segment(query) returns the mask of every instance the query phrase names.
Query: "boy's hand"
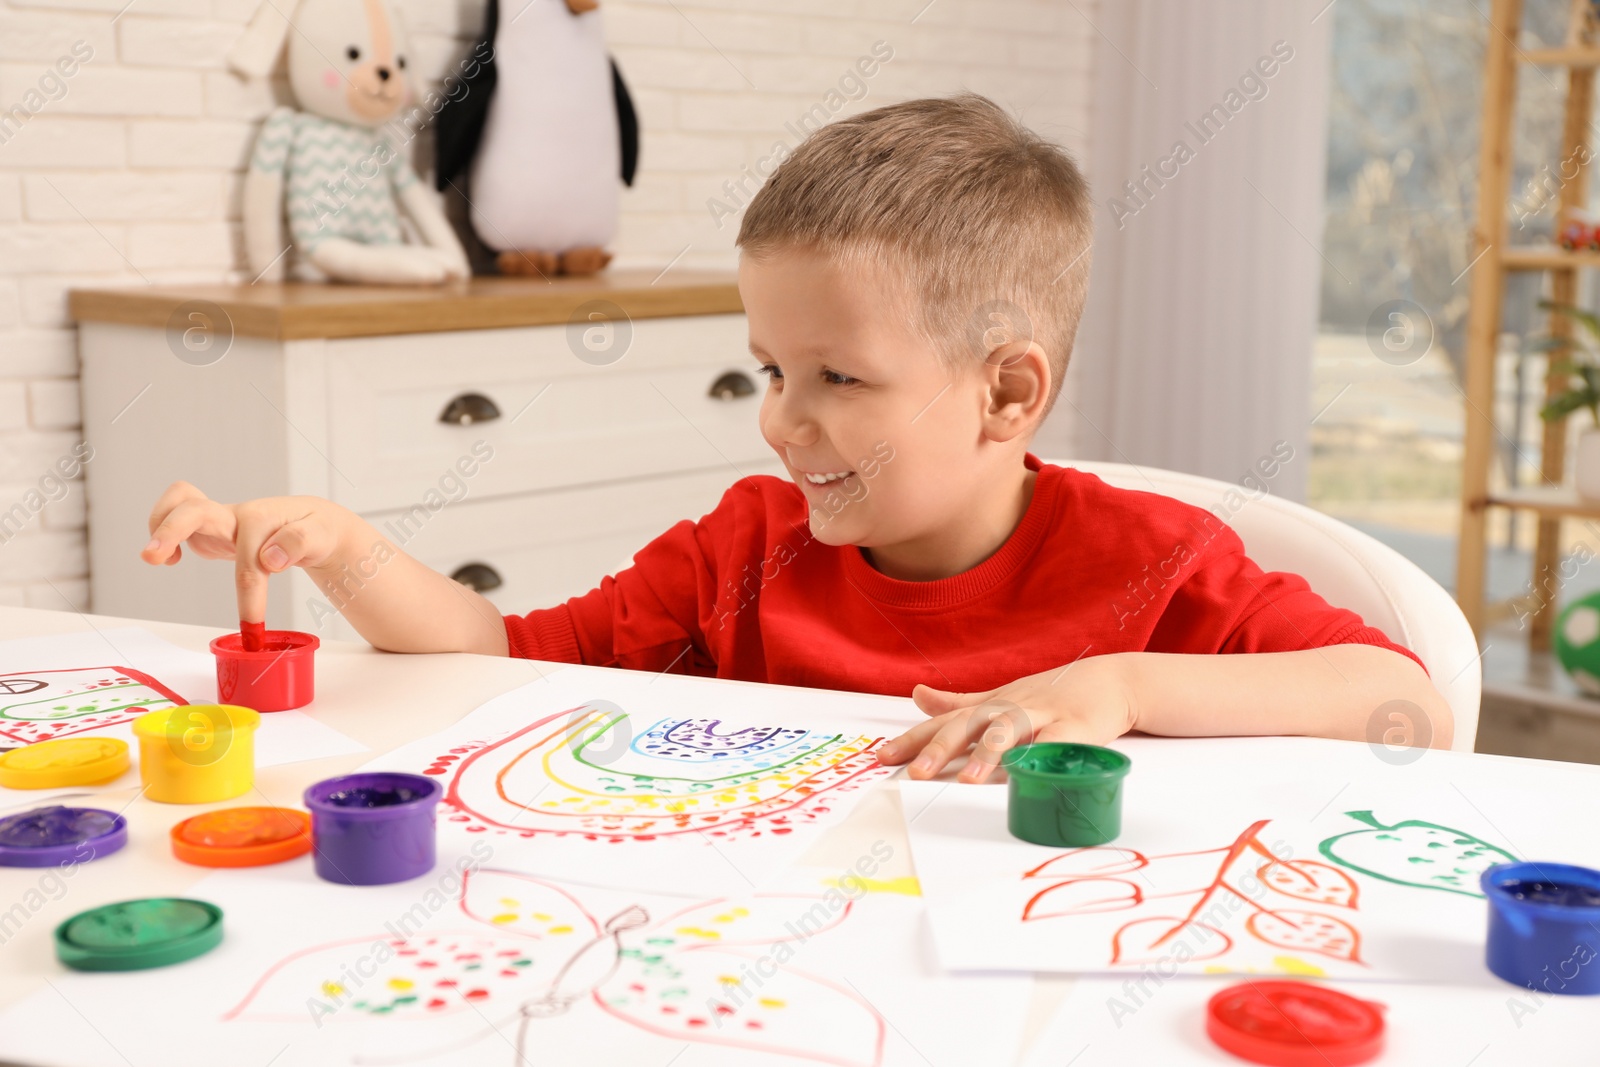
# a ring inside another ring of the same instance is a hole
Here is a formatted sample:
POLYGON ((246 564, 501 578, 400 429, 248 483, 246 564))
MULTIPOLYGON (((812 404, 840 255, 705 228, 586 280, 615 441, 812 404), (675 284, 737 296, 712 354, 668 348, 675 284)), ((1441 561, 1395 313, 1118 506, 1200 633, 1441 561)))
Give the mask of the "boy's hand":
POLYGON ((151 565, 173 565, 181 558, 184 541, 203 559, 234 559, 240 619, 249 622, 263 622, 267 604, 267 576, 291 566, 314 568, 330 561, 340 546, 346 511, 317 497, 271 497, 231 505, 212 501, 193 485, 181 481, 173 483, 157 501, 149 517, 151 539, 139 555, 151 565))
POLYGON ((1004 752, 1014 746, 1032 742, 1072 742, 1103 745, 1134 728, 1135 708, 1124 659, 1115 654, 1083 659, 982 693, 953 693, 918 684, 912 695, 918 708, 933 717, 878 748, 880 762, 894 766, 910 760, 909 776, 916 779, 934 778, 954 758, 977 744, 958 780, 977 784, 989 778, 1004 752))

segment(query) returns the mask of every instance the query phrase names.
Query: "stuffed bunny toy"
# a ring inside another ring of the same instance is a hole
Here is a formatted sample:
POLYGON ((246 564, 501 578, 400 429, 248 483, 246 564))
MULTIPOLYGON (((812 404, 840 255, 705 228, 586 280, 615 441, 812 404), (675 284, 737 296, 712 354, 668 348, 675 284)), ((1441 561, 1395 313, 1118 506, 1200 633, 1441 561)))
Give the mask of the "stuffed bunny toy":
POLYGON ((258 280, 280 280, 284 274, 284 215, 298 256, 295 278, 379 284, 439 283, 471 275, 465 252, 436 200, 380 130, 413 99, 406 78, 407 40, 389 0, 264 0, 246 32, 229 53, 230 66, 248 76, 263 77, 272 69, 287 41, 288 74, 298 108, 278 107, 267 118, 257 138, 245 183, 243 210, 247 259, 258 280), (402 210, 425 243, 403 243, 402 210))

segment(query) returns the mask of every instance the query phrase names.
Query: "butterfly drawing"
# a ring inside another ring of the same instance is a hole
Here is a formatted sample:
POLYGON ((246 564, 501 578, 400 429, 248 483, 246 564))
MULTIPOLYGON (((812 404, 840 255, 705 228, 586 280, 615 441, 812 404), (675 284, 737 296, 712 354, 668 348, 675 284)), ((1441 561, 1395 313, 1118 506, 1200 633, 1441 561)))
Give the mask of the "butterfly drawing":
POLYGON ((663 915, 633 903, 601 919, 589 911, 574 888, 514 871, 482 869, 465 873, 459 901, 461 928, 410 932, 391 924, 379 935, 326 943, 292 953, 275 963, 223 1018, 263 1022, 316 1021, 318 1026, 398 1025, 461 1015, 476 1031, 449 1044, 429 1045, 446 1032, 436 1028, 407 1041, 404 1054, 354 1059, 359 1064, 420 1064, 471 1047, 474 1062, 539 1063, 541 1021, 584 1012, 585 1032, 623 1026, 668 1039, 852 1067, 877 1067, 882 1061, 886 1022, 852 987, 785 965, 805 940, 836 929, 849 917, 850 903, 812 894, 764 894, 697 901, 663 915))

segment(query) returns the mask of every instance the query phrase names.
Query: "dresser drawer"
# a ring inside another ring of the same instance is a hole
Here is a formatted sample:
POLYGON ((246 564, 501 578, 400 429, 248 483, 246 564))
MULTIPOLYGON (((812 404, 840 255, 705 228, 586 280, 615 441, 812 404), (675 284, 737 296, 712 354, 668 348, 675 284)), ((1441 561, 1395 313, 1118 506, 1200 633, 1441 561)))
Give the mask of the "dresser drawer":
POLYGON ((493 448, 493 456, 472 478, 475 499, 698 470, 726 471, 771 458, 756 423, 762 384, 749 357, 744 315, 647 319, 586 331, 552 326, 327 341, 329 496, 361 513, 409 507, 481 439, 493 448), (735 390, 712 388, 729 371, 743 378, 735 390), (467 421, 443 419, 452 408, 467 421), (632 330, 625 343, 619 329, 632 330))
MULTIPOLYGON (((482 500, 469 497, 422 518, 397 511, 372 513, 363 516, 409 554, 446 575, 473 564, 491 571, 501 584, 483 594, 505 613, 523 614, 589 591, 604 577, 628 566, 634 553, 679 520, 696 519, 711 511, 739 474, 725 464, 718 470, 607 485, 482 500)), ((296 623, 324 637, 361 640, 342 618, 312 617, 305 596, 296 593, 296 623)), ((785 475, 780 462, 772 461, 741 466, 742 473, 785 475)), ((305 591, 318 600, 307 578, 305 591)))

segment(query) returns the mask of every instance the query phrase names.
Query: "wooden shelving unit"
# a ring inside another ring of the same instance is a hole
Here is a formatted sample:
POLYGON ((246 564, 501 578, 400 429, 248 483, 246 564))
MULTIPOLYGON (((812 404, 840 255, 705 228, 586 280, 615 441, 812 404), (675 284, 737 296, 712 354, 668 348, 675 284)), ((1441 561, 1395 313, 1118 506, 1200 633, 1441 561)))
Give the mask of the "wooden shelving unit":
MULTIPOLYGON (((1566 462, 1565 422, 1544 423, 1539 486, 1490 492, 1490 471, 1499 430, 1493 422, 1495 367, 1506 275, 1517 271, 1549 271, 1551 300, 1565 304, 1575 303, 1580 269, 1600 267, 1600 251, 1567 251, 1556 246, 1508 247, 1507 209, 1514 156, 1511 126, 1519 66, 1563 67, 1568 79, 1560 160, 1577 160, 1574 176, 1559 188, 1559 213, 1587 205, 1589 173, 1589 130, 1596 67, 1600 67, 1600 46, 1579 43, 1575 29, 1566 46, 1528 50, 1518 48, 1524 0, 1492 0, 1485 59, 1479 190, 1467 333, 1465 439, 1463 461, 1461 526, 1458 553, 1457 600, 1481 641, 1489 612, 1486 603, 1487 526, 1491 509, 1520 509, 1538 516, 1532 578, 1538 588, 1541 576, 1553 577, 1559 563, 1562 520, 1570 518, 1600 519, 1600 504, 1580 500, 1563 482, 1566 462)), ((1529 631, 1530 650, 1548 649, 1556 606, 1546 599, 1532 616, 1529 631)), ((1571 337, 1574 324, 1565 316, 1551 315, 1550 334, 1571 337)), ((1591 0, 1571 0, 1571 25, 1578 27, 1591 0)), ((1546 379, 1546 396, 1564 387, 1564 376, 1551 373, 1546 379)))
POLYGON ((1589 69, 1600 66, 1600 47, 1585 45, 1576 45, 1551 48, 1524 50, 1519 57, 1521 61, 1529 65, 1589 69))
POLYGON ((1508 272, 1529 271, 1556 271, 1600 267, 1600 252, 1588 250, 1569 251, 1558 246, 1514 246, 1504 250, 1501 259, 1503 268, 1508 272))
POLYGON ((1584 500, 1567 486, 1543 485, 1496 491, 1489 496, 1487 503, 1491 506, 1520 509, 1555 518, 1577 518, 1600 519, 1600 502, 1584 500))

